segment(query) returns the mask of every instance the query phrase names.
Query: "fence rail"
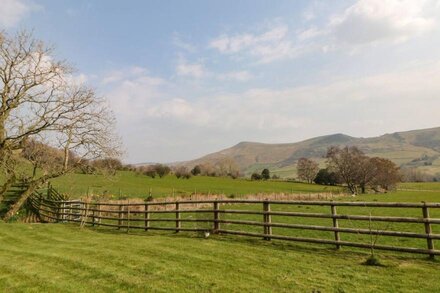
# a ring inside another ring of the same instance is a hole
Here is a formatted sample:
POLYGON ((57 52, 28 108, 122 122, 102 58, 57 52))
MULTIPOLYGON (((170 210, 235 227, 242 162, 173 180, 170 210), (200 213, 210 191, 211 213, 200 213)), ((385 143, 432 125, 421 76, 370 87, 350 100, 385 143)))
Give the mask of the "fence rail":
POLYGON ((433 233, 432 225, 440 224, 440 218, 430 217, 430 210, 440 210, 440 203, 402 203, 380 202, 304 201, 252 200, 239 199, 160 202, 130 203, 117 203, 74 201, 47 199, 41 196, 33 200, 33 206, 39 209, 40 216, 48 222, 73 222, 95 226, 113 227, 119 229, 133 229, 175 231, 208 231, 215 233, 257 237, 267 240, 276 239, 310 243, 335 245, 337 249, 343 246, 413 253, 426 254, 432 258, 436 255, 440 255, 440 250, 435 249, 434 240, 440 240, 440 234, 433 233), (341 240, 345 233, 362 235, 413 238, 423 239, 426 243, 426 248, 418 247, 404 247, 378 244, 372 241, 368 243, 341 240), (359 222, 366 222, 370 225, 375 222, 423 224, 423 234, 412 231, 401 231, 354 227, 340 227, 340 220, 351 220, 359 222), (380 216, 338 213, 337 207, 345 207, 348 211, 356 207, 375 208, 399 208, 408 211, 420 210, 420 217, 380 216), (332 238, 313 238, 279 234, 273 233, 273 228, 281 228, 293 230, 304 230, 325 231, 333 234, 332 238), (322 225, 294 223, 285 223, 273 221, 276 217, 325 219, 329 219, 329 226, 322 225), (305 207, 315 206, 328 207, 328 213, 285 211, 272 209, 280 206, 305 207), (257 216, 262 221, 237 219, 226 219, 227 215, 257 216), (183 227, 182 223, 205 223, 208 228, 192 227, 183 227), (259 209, 231 209, 230 206, 238 205, 255 206, 259 209), (261 227, 261 232, 251 232, 249 227, 261 227), (200 215, 204 218, 184 218, 189 214, 200 215), (229 229, 226 225, 240 226, 240 230, 229 229), (160 216, 169 216, 164 218, 152 218, 153 215, 160 216), (197 205, 204 205, 200 209, 197 205))

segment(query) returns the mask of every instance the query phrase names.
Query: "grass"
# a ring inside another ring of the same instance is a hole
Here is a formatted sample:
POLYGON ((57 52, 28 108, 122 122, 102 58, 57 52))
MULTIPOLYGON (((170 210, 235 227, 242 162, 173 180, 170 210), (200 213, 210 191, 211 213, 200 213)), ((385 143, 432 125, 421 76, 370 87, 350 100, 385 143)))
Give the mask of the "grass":
POLYGON ((189 234, 154 233, 128 234, 107 229, 81 229, 77 226, 64 224, 0 224, 0 239, 2 248, 0 252, 0 291, 5 292, 147 292, 247 292, 251 291, 266 292, 378 292, 420 292, 435 292, 440 290, 438 279, 438 261, 433 262, 419 257, 387 254, 381 257, 382 267, 362 265, 368 254, 347 250, 338 251, 324 246, 300 245, 235 237, 216 236, 205 239, 189 234))
MULTIPOLYGON (((426 256, 389 252, 375 251, 381 266, 368 266, 363 264, 369 259, 369 251, 343 247, 339 252, 331 246, 260 240, 256 238, 234 236, 214 235, 206 239, 194 233, 168 233, 116 230, 109 228, 81 228, 72 224, 40 224, 0 223, 0 292, 113 292, 118 291, 143 292, 147 291, 160 292, 246 292, 250 291, 267 292, 403 292, 439 292, 438 271, 439 261, 429 261, 426 256)), ((422 192, 417 189, 418 185, 414 184, 403 190, 386 194, 364 195, 343 200, 367 201, 440 202, 440 185, 433 184, 429 192, 422 192)), ((420 209, 362 208, 338 207, 338 213, 385 215, 421 216, 420 209)), ((426 240, 406 238, 380 237, 377 244, 395 245, 426 248, 426 240)), ((274 234, 327 238, 332 240, 333 232, 314 231, 274 228, 274 234)), ((331 219, 293 218, 273 216, 271 221, 278 222, 331 226, 331 219)), ((423 232, 423 224, 398 223, 391 226, 386 223, 375 224, 374 229, 381 229, 423 232)), ((326 207, 310 207, 273 205, 271 210, 281 210, 329 213, 326 207)), ((369 243, 369 235, 344 234, 340 235, 343 240, 369 243)), ((202 184, 208 179, 228 180, 228 185, 242 182, 230 179, 198 177, 179 181, 192 187, 191 180, 201 180, 202 184)), ((127 187, 129 182, 139 180, 159 182, 173 182, 173 178, 158 179, 154 180, 130 175, 128 182, 122 181, 127 187)), ((356 221, 340 220, 340 226, 366 228, 368 223, 356 221)), ((261 215, 228 215, 229 219, 254 220, 261 221, 261 215)), ((252 232, 261 232, 262 227, 247 227, 222 224, 227 229, 245 229, 252 232)), ((235 209, 262 209, 259 205, 238 205, 235 209)), ((242 181, 249 184, 279 184, 282 182, 258 182, 242 181)), ((440 218, 440 210, 431 209, 431 217, 440 218)), ((182 217, 205 217, 210 215, 196 214, 186 214, 182 217)), ((304 185, 307 191, 320 186, 304 185)), ((434 233, 440 233, 439 225, 434 225, 434 233)), ((159 217, 173 217, 174 215, 155 214, 159 217)), ((187 227, 198 224, 182 223, 187 227)), ((435 241, 436 247, 440 247, 440 241, 435 241)), ((241 190, 253 188, 245 185, 241 190)), ((115 181, 114 189, 119 188, 115 181)))
POLYGON ((428 191, 440 191, 440 182, 421 182, 417 183, 411 182, 407 182, 409 183, 402 183, 399 185, 399 189, 404 190, 409 190, 428 191))
POLYGON ((117 196, 138 197, 145 197, 149 195, 150 188, 154 197, 172 196, 174 190, 174 195, 187 195, 195 193, 212 194, 240 195, 262 193, 300 193, 339 192, 341 188, 310 184, 281 181, 253 181, 246 179, 232 179, 228 177, 214 177, 198 176, 187 179, 178 179, 174 176, 170 175, 163 178, 157 178, 153 179, 143 175, 138 175, 132 172, 125 171, 119 172, 114 176, 71 174, 56 179, 52 182, 55 188, 60 191, 75 197, 83 196, 89 194, 109 194, 117 196))

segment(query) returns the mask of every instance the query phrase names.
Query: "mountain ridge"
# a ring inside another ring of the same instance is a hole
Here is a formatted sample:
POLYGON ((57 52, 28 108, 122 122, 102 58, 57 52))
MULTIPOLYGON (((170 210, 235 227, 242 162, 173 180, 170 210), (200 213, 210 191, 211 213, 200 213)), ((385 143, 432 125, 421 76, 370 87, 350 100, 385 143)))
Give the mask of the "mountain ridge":
POLYGON ((420 169, 429 174, 435 175, 440 172, 440 127, 389 133, 373 137, 355 137, 340 133, 326 135, 310 138, 302 141, 290 143, 267 143, 244 141, 238 143, 228 148, 189 161, 176 163, 180 165, 184 165, 190 168, 198 164, 208 163, 213 164, 225 159, 231 159, 236 162, 243 173, 247 174, 267 167, 273 172, 284 177, 295 176, 296 163, 300 157, 315 159, 323 166, 325 159, 323 158, 329 146, 357 146, 368 155, 388 158, 401 167, 411 167, 420 169))

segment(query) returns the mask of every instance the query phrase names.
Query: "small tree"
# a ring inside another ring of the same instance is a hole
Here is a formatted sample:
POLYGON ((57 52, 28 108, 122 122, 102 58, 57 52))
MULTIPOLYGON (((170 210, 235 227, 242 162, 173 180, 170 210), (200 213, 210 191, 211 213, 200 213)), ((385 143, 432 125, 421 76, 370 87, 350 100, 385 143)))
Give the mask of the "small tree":
POLYGON ((157 173, 155 169, 151 167, 146 168, 143 172, 143 175, 145 175, 154 179, 156 177, 157 173))
POLYGON ((310 159, 304 158, 300 158, 297 164, 297 169, 298 177, 299 179, 307 182, 308 183, 312 183, 318 173, 319 169, 319 164, 314 161, 310 159))
POLYGON ((261 178, 265 180, 269 180, 270 178, 270 173, 269 169, 265 168, 265 170, 264 168, 261 174, 261 178))
POLYGON ((314 181, 316 184, 327 185, 331 185, 333 186, 338 184, 339 182, 338 178, 335 172, 331 172, 326 168, 324 169, 320 169, 314 180, 314 181))
POLYGON ((191 178, 191 174, 188 169, 184 166, 179 166, 174 172, 175 176, 180 179, 187 179, 191 178))
POLYGON ((166 165, 161 164, 157 164, 152 167, 152 168, 157 174, 160 178, 161 178, 167 175, 171 172, 171 169, 166 165))
POLYGON ((335 147, 330 147, 327 152, 327 162, 330 170, 336 173, 343 183, 345 183, 349 190, 354 194, 358 194, 359 179, 360 175, 359 174, 360 167, 364 160, 364 154, 356 147, 349 147, 347 146, 343 148, 335 147))
POLYGON ((192 175, 196 176, 200 174, 201 174, 201 169, 200 165, 196 165, 191 171, 192 175))
POLYGON ((374 177, 370 183, 371 188, 377 191, 377 187, 379 187, 386 191, 387 191, 395 187, 397 183, 401 181, 401 174, 399 173, 399 169, 396 164, 391 161, 387 159, 375 157, 370 159, 371 163, 374 167, 374 177))

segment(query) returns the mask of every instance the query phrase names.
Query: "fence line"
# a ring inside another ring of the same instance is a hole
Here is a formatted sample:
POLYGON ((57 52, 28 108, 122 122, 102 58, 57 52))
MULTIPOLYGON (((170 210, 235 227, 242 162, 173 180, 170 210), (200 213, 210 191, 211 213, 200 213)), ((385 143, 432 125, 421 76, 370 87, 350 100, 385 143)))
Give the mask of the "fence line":
POLYGON ((208 231, 218 234, 228 234, 263 238, 268 241, 272 239, 285 240, 301 242, 334 245, 338 249, 343 246, 425 254, 432 258, 436 255, 440 255, 440 250, 435 249, 434 240, 440 240, 440 234, 433 233, 432 225, 440 224, 440 218, 430 218, 430 209, 440 209, 440 203, 345 202, 339 201, 306 201, 298 200, 294 201, 234 199, 206 200, 186 200, 166 202, 126 203, 89 202, 81 201, 68 201, 49 199, 40 196, 33 199, 32 203, 39 211, 42 218, 49 222, 74 222, 96 226, 113 227, 119 229, 133 229, 175 231, 208 231), (340 240, 343 233, 366 235, 415 238, 426 240, 427 248, 380 245, 375 243, 364 243, 340 240), (420 217, 374 216, 342 214, 337 212, 337 207, 346 207, 350 209, 354 207, 417 209, 421 210, 420 217), (425 233, 347 227, 340 227, 339 220, 350 220, 368 222, 408 223, 423 224, 425 233), (306 230, 325 231, 334 233, 334 239, 312 238, 274 234, 272 228, 283 228, 295 230, 306 230), (272 218, 277 216, 302 218, 331 219, 332 226, 285 223, 274 222, 272 218), (329 207, 329 213, 279 211, 271 209, 274 205, 295 206, 316 206, 329 207), (237 225, 247 227, 262 227, 262 233, 251 232, 244 230, 232 230, 223 228, 225 224, 237 225), (223 219, 224 215, 261 215, 261 221, 229 219, 223 219), (222 204, 230 206, 235 204, 258 205, 259 210, 219 208, 222 204), (181 223, 206 223, 210 228, 193 228, 183 227, 181 223), (184 218, 183 214, 203 214, 210 214, 205 218, 184 218), (167 218, 151 218, 153 214, 164 215, 175 215, 167 218), (174 227, 157 225, 161 223, 174 223, 174 227), (205 208, 194 208, 193 204, 204 204, 205 208), (174 207, 170 209, 160 209, 165 206, 174 207), (205 207, 212 204, 212 208, 205 207))

